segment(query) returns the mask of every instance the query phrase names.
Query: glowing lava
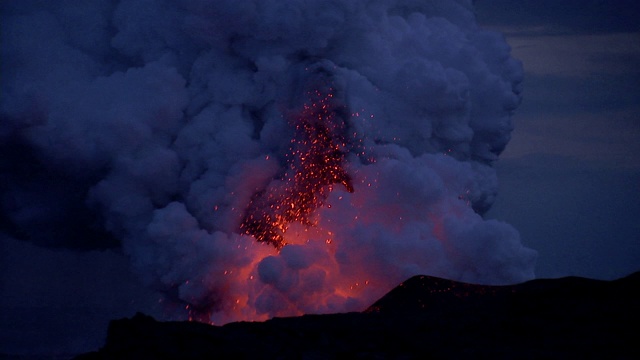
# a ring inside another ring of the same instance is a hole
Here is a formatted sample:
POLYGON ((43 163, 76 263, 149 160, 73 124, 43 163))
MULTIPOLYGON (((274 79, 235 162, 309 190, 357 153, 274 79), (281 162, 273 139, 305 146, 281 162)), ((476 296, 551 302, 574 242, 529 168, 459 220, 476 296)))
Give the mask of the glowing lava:
POLYGON ((241 231, 245 234, 253 236, 257 241, 270 243, 280 250, 286 243, 284 237, 291 223, 296 222, 308 226, 313 225, 311 215, 315 209, 320 208, 335 184, 341 184, 350 192, 354 192, 351 179, 343 167, 348 147, 344 134, 346 126, 343 118, 344 106, 336 105, 333 88, 329 87, 326 92, 315 90, 308 93, 310 102, 304 105, 299 116, 293 117, 290 123, 294 130, 294 134, 289 151, 286 155, 286 171, 278 184, 254 195, 246 211, 240 226, 241 231))

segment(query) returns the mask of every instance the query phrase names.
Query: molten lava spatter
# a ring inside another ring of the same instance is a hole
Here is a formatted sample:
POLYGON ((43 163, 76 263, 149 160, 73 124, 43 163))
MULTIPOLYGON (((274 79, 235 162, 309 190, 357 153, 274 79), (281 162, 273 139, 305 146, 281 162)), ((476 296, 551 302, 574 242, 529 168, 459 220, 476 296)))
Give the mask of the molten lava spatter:
POLYGON ((308 93, 310 101, 304 105, 301 113, 290 121, 295 130, 289 151, 286 155, 287 170, 279 183, 254 195, 240 226, 242 232, 254 236, 259 242, 267 242, 279 249, 285 245, 284 234, 292 222, 298 222, 307 226, 312 225, 311 216, 314 210, 321 206, 334 184, 341 184, 350 192, 354 192, 351 179, 343 167, 348 145, 344 135, 346 126, 341 113, 342 108, 334 101, 333 89, 329 88, 326 93, 318 90, 308 93))

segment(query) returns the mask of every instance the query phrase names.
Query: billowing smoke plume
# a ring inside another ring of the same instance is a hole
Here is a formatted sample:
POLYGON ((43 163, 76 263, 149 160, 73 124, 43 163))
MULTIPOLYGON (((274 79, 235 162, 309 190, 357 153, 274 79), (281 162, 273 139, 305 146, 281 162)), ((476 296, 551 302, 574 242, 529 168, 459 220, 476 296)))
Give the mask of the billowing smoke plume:
POLYGON ((536 252, 522 247, 517 231, 507 224, 481 218, 496 196, 497 180, 491 165, 507 144, 512 128, 510 116, 519 103, 522 69, 499 34, 477 28, 470 0, 366 0, 354 1, 298 0, 73 1, 49 2, 20 0, 2 2, 2 91, 0 140, 2 149, 2 229, 42 245, 90 249, 120 246, 145 282, 165 292, 168 298, 201 320, 221 322, 305 313, 360 310, 402 280, 417 273, 495 285, 532 279, 536 252))

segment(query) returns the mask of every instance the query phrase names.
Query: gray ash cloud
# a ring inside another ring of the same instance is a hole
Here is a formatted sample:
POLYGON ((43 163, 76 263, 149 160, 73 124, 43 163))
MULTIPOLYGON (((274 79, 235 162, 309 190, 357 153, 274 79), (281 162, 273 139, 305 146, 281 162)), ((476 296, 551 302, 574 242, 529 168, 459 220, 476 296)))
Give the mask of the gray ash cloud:
POLYGON ((512 113, 520 103, 522 68, 500 34, 477 28, 470 1, 180 1, 131 1, 2 2, 2 98, 0 103, 2 155, 1 225, 5 231, 45 246, 91 249, 120 246, 144 282, 169 294, 174 300, 199 309, 198 316, 219 322, 305 312, 326 312, 359 309, 409 275, 427 274, 480 283, 514 283, 532 278, 536 252, 522 246, 517 231, 508 224, 481 218, 496 197, 497 179, 491 166, 510 139, 512 113), (294 131, 286 119, 308 101, 301 89, 314 80, 308 64, 320 64, 331 71, 332 84, 349 115, 345 124, 359 145, 345 154, 345 170, 353 181, 353 192, 334 188, 314 214, 314 227, 293 226, 280 253, 237 230, 251 197, 280 179, 294 131))

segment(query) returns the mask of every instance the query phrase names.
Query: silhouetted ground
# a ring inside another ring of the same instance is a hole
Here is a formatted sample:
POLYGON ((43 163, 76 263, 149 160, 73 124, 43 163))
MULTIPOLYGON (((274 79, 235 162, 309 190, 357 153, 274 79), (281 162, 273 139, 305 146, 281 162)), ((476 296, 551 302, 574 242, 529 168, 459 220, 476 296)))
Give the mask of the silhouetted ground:
POLYGON ((362 313, 311 315, 250 323, 245 322, 231 323, 221 327, 192 322, 159 322, 140 313, 131 318, 111 321, 105 346, 97 352, 81 355, 76 359, 138 359, 163 358, 254 359, 258 358, 299 359, 321 359, 334 358, 357 359, 468 358, 516 359, 543 358, 563 358, 640 359, 639 300, 640 276, 639 272, 615 281, 601 281, 575 277, 547 280, 535 280, 512 286, 492 286, 474 285, 426 276, 416 276, 398 286, 362 313))

